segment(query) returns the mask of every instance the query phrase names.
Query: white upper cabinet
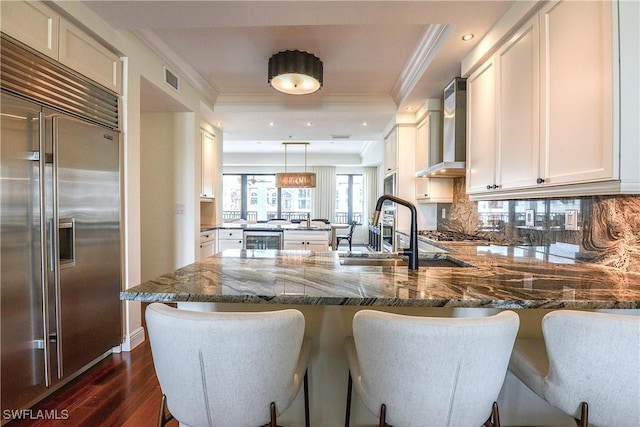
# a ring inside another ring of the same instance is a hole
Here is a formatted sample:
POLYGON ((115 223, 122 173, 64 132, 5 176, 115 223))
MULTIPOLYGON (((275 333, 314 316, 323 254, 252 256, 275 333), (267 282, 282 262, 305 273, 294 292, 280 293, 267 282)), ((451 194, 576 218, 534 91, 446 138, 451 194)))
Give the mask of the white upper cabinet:
POLYGON ((398 133, 397 128, 394 128, 384 140, 384 155, 383 159, 384 169, 384 175, 394 172, 398 167, 398 133))
POLYGON ((539 47, 539 40, 537 19, 532 19, 504 46, 497 52, 496 63, 498 120, 496 182, 500 189, 509 189, 536 185, 537 180, 540 176, 539 123, 538 55, 539 47))
POLYGON ((100 44, 90 36, 64 19, 60 19, 59 57, 59 61, 99 84, 117 93, 121 92, 122 65, 119 57, 100 44))
MULTIPOLYGON (((435 152, 436 145, 441 144, 440 119, 441 110, 429 110, 417 125, 416 132, 415 169, 416 174, 428 168, 432 162, 431 155, 435 152)), ((424 203, 451 203, 453 199, 453 182, 451 178, 432 178, 424 176, 416 176, 415 181, 415 197, 417 202, 424 203)))
POLYGON ((58 50, 59 16, 53 11, 39 2, 15 1, 2 1, 0 4, 1 27, 2 31, 38 51, 54 59, 58 60, 58 50))
POLYGON ((215 198, 214 188, 215 190, 216 175, 215 177, 216 170, 215 165, 216 159, 215 136, 204 130, 201 130, 201 155, 202 159, 201 174, 201 198, 215 198))
POLYGON ((542 106, 542 127, 545 131, 542 142, 544 185, 551 185, 619 178, 614 172, 613 109, 613 53, 611 4, 607 2, 577 2, 566 1, 548 5, 540 14, 542 30, 541 34, 542 106))
MULTIPOLYGON (((640 183, 625 186, 620 180, 620 153, 635 143, 629 137, 622 145, 614 126, 618 111, 615 79, 618 61, 614 14, 612 10, 618 3, 561 1, 548 3, 535 14, 469 76, 468 95, 467 191, 473 200, 504 199, 518 197, 549 197, 640 192, 640 183)), ((637 61, 637 54, 630 62, 637 61)))
POLYGON ((60 16, 54 11, 40 2, 32 1, 15 0, 15 1, 1 1, 1 27, 2 31, 30 47, 56 60, 115 93, 122 93, 122 63, 118 56, 99 43, 89 35, 60 16))
POLYGON ((497 185, 495 177, 496 161, 496 80, 495 61, 492 57, 467 79, 467 138, 466 179, 467 193, 472 194, 492 190, 497 185))

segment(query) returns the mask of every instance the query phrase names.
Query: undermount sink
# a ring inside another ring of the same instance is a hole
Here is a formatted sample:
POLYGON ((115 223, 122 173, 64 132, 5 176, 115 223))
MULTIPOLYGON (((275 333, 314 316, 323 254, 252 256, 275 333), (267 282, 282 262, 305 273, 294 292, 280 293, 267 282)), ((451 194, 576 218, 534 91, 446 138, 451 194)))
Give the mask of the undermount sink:
MULTIPOLYGON (((344 266, 364 266, 403 267, 408 265, 408 261, 400 256, 390 257, 382 257, 377 254, 373 253, 369 256, 366 254, 340 256, 340 264, 344 266)), ((473 267, 473 265, 447 255, 440 255, 436 257, 423 257, 418 259, 418 267, 443 267, 448 268, 473 267)))

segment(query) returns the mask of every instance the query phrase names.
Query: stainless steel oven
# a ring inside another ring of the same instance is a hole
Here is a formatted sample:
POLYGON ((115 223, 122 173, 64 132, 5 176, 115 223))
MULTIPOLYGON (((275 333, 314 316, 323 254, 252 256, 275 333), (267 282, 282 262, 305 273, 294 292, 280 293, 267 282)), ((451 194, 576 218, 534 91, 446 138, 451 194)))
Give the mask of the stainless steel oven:
POLYGON ((382 216, 381 227, 381 231, 382 249, 391 252, 395 252, 395 215, 391 214, 386 214, 382 216))
POLYGON ((253 231, 244 230, 243 249, 273 249, 277 250, 282 249, 283 231, 261 231, 257 230, 253 231))

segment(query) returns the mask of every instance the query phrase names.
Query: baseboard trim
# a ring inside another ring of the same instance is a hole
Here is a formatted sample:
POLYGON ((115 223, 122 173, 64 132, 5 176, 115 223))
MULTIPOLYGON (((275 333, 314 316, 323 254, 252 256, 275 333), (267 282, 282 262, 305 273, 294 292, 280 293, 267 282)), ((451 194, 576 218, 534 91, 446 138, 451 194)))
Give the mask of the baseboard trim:
POLYGON ((145 333, 143 327, 139 327, 139 328, 135 330, 127 336, 123 343, 119 346, 122 351, 128 352, 132 350, 136 347, 141 344, 145 341, 145 333))

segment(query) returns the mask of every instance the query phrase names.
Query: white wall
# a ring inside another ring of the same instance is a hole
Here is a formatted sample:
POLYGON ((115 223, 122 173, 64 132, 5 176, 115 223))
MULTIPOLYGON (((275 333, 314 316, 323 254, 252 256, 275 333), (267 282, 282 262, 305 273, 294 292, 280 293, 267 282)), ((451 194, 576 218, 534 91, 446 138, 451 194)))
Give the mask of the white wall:
MULTIPOLYGON (((180 93, 163 82, 165 62, 143 45, 139 38, 126 31, 119 31, 112 28, 80 2, 55 1, 51 4, 70 20, 82 28, 88 29, 95 37, 120 55, 124 62, 122 107, 122 134, 124 146, 124 277, 124 287, 129 288, 141 284, 143 267, 142 248, 149 245, 148 236, 142 229, 142 222, 170 221, 165 217, 174 211, 176 202, 184 203, 187 214, 177 220, 173 217, 174 261, 175 268, 195 260, 199 231, 199 178, 200 174, 199 131, 203 119, 201 104, 212 105, 216 101, 205 99, 181 76, 180 93), (143 129, 140 111, 141 83, 142 77, 186 108, 183 117, 174 117, 174 140, 180 142, 174 146, 174 183, 165 190, 173 193, 173 202, 163 198, 162 206, 147 210, 141 202, 143 184, 149 177, 141 178, 141 142, 147 129, 143 129)), ((124 350, 128 350, 144 340, 144 336, 141 326, 141 311, 139 302, 125 302, 124 350)), ((152 270, 157 267, 152 265, 143 270, 152 270)))
POLYGON ((172 205, 175 199, 173 181, 175 172, 173 151, 174 147, 174 115, 170 113, 141 114, 140 175, 140 199, 142 220, 140 225, 141 235, 141 280, 145 282, 169 271, 174 264, 173 256, 175 244, 175 231, 174 216, 173 211, 166 212, 166 207, 172 205))

